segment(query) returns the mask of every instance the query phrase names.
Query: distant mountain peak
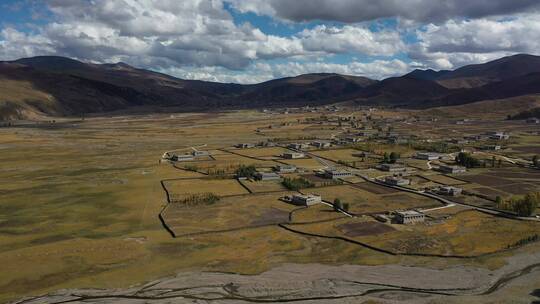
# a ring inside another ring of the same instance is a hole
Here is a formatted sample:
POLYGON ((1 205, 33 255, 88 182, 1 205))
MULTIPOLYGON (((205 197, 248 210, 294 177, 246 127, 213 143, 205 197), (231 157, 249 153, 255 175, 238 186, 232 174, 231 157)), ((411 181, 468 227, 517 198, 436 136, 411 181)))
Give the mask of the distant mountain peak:
POLYGON ((401 77, 394 77, 379 81, 360 76, 343 75, 335 73, 312 73, 278 79, 251 85, 232 84, 180 79, 160 73, 134 67, 124 62, 101 64, 86 63, 73 59, 57 56, 41 56, 0 63, 0 77, 13 80, 14 84, 3 88, 4 92, 0 91, 0 119, 17 109, 7 109, 4 104, 10 101, 8 96, 18 96, 18 110, 30 109, 48 115, 70 115, 91 112, 102 112, 144 105, 163 106, 180 106, 194 110, 201 109, 231 107, 237 108, 256 107, 317 105, 344 102, 371 105, 414 107, 430 107, 444 105, 451 105, 540 93, 540 56, 518 54, 486 63, 466 66, 453 71, 426 69, 417 69, 401 77), (51 104, 44 96, 54 96, 55 103, 51 104), (24 96, 12 92, 26 92, 24 96), (28 82, 33 85, 28 89, 28 82))

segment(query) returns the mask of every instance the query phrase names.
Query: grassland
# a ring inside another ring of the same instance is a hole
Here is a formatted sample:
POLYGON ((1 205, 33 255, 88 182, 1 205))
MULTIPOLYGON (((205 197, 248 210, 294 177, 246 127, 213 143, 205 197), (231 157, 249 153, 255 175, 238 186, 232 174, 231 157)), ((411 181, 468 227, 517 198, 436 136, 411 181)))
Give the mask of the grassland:
POLYGON ((314 190, 318 194, 322 195, 325 200, 332 201, 339 198, 343 203, 349 203, 350 207, 350 212, 356 214, 373 213, 405 209, 420 208, 440 205, 437 201, 417 195, 406 193, 399 193, 377 194, 358 187, 359 186, 369 186, 363 183, 362 184, 337 186, 320 188, 314 190))
POLYGON ((393 229, 377 229, 374 221, 363 218, 353 219, 345 218, 334 221, 290 226, 301 232, 332 237, 347 237, 352 240, 358 241, 397 254, 420 254, 450 256, 479 256, 505 250, 511 247, 526 236, 533 236, 540 233, 540 223, 525 223, 517 224, 511 220, 492 216, 474 211, 463 211, 452 215, 449 220, 431 225, 420 225, 408 226, 383 224, 393 229), (370 222, 369 228, 363 228, 363 233, 351 234, 346 225, 370 222))
MULTIPOLYGON (((231 174, 239 164, 270 168, 279 162, 252 158, 275 156, 282 148, 271 148, 224 151, 238 142, 259 142, 267 139, 327 136, 336 130, 321 130, 314 125, 294 123, 308 115, 275 116, 249 111, 223 113, 90 117, 84 121, 59 119, 57 123, 0 129, 0 263, 3 267, 0 273, 0 302, 65 288, 112 288, 129 286, 186 270, 208 270, 254 274, 284 263, 314 263, 378 265, 392 263, 438 267, 472 264, 482 267, 500 267, 503 260, 499 256, 483 260, 459 261, 435 258, 399 257, 384 254, 339 240, 305 236, 283 229, 275 224, 290 221, 289 225, 309 231, 341 235, 348 232, 341 225, 351 221, 325 204, 302 209, 277 200, 288 192, 260 193, 284 190, 277 182, 243 182, 255 194, 251 194, 234 179, 220 179, 204 174, 212 170, 225 169, 231 174), (212 206, 190 209, 168 205, 165 216, 177 233, 191 236, 174 238, 164 229, 157 215, 167 206, 165 191, 160 184, 165 180, 164 186, 174 194, 185 195, 210 191, 224 197, 212 206), (186 165, 196 165, 201 173, 179 169, 158 161, 163 152, 202 145, 216 160, 175 164, 180 168, 186 165), (291 125, 255 132, 258 128, 282 123, 291 125)), ((400 227, 371 236, 365 234, 353 237, 382 247, 411 252, 473 254, 493 251, 537 231, 534 225, 522 226, 508 220, 475 213, 454 213, 450 220, 434 226, 400 227), (395 239, 404 239, 406 243, 395 243, 395 239), (419 244, 414 248, 407 247, 408 243, 419 244), (433 240, 433 247, 426 240, 433 240)), ((307 191, 322 194, 325 200, 341 199, 350 204, 352 212, 364 213, 429 206, 437 203, 419 196, 368 183, 318 188, 307 191)), ((503 184, 530 183, 538 178, 531 172, 509 170, 505 173, 476 171, 470 175, 494 174, 513 183, 503 184)), ((316 160, 309 158, 296 160, 278 160, 311 170, 325 167, 316 160)), ((377 146, 383 150, 413 153, 409 147, 382 144, 377 146)), ((380 231, 377 227, 363 224, 350 228, 380 231)), ((454 179, 430 176, 437 183, 451 183, 454 179)), ((381 171, 364 169, 366 175, 381 176, 381 171)), ((466 185, 489 187, 476 180, 466 185)), ((366 216, 353 220, 372 222, 366 216)), ((426 135, 438 133, 426 127, 426 135)), ((337 159, 345 155, 326 155, 337 159)), ((451 212, 445 209, 432 214, 451 212)), ((527 138, 527 146, 535 140, 527 138)), ((478 129, 490 129, 482 124, 478 129)))

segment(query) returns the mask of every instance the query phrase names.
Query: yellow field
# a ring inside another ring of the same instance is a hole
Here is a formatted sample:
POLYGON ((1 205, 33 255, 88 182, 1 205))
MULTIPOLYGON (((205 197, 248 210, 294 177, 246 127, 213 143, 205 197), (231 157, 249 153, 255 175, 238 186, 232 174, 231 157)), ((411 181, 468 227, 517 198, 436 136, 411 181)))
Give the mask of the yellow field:
POLYGON ((427 175, 427 174, 421 176, 425 177, 425 178, 440 184, 447 185, 456 185, 463 184, 466 182, 459 180, 450 177, 438 174, 431 174, 427 175))
POLYGON ((305 169, 312 170, 324 168, 324 166, 316 160, 314 159, 308 158, 304 158, 306 159, 283 159, 279 161, 288 164, 293 165, 299 168, 303 168, 305 169))
POLYGON ((243 180, 245 181, 241 181, 245 186, 253 192, 255 193, 260 192, 281 191, 286 191, 287 189, 283 186, 281 185, 281 181, 277 180, 278 181, 255 181, 243 180))
POLYGON ((281 193, 227 197, 212 205, 192 207, 186 207, 180 204, 170 204, 163 213, 166 224, 172 229, 177 236, 181 235, 212 231, 218 231, 234 229, 245 227, 254 227, 288 222, 289 217, 288 213, 296 207, 278 200, 289 192, 283 192, 281 193))
POLYGON ((417 195, 405 193, 401 193, 378 195, 372 193, 365 190, 354 188, 348 185, 341 186, 338 186, 319 188, 312 191, 323 196, 323 199, 331 202, 338 197, 343 203, 350 203, 350 212, 355 213, 368 213, 390 211, 430 206, 436 206, 441 205, 436 201, 417 195))
POLYGON ((221 179, 215 180, 204 178, 206 179, 185 179, 166 181, 165 184, 170 195, 186 195, 201 193, 213 193, 219 196, 235 195, 248 193, 236 180, 228 179, 221 179))
POLYGON ((270 147, 266 148, 258 148, 246 149, 242 149, 232 150, 236 153, 252 157, 278 157, 282 155, 283 153, 288 151, 289 150, 284 148, 278 147, 270 147))
MULTIPOLYGON (((342 241, 300 235, 277 226, 288 212, 299 208, 277 200, 283 193, 247 195, 246 190, 232 179, 212 179, 203 174, 177 169, 159 161, 164 152, 204 145, 218 160, 195 163, 201 170, 228 168, 233 170, 240 164, 253 164, 268 168, 278 163, 271 161, 259 161, 217 150, 241 142, 257 142, 276 137, 317 135, 319 131, 303 131, 311 126, 307 124, 292 126, 265 136, 256 134, 254 130, 272 124, 300 119, 306 115, 275 116, 248 110, 224 113, 174 113, 130 116, 90 117, 83 121, 74 120, 49 129, 43 126, 0 128, 0 274, 0 303, 65 288, 123 288, 187 270, 194 271, 217 271, 255 274, 285 263, 308 263, 376 265, 394 263, 439 267, 468 263, 478 265, 503 265, 499 257, 463 262, 435 258, 401 257, 386 255, 342 241), (160 182, 165 179, 192 178, 164 182, 173 194, 211 192, 221 195, 246 194, 223 198, 214 205, 192 209, 172 208, 165 212, 177 232, 191 233, 259 226, 263 227, 174 238, 164 229, 158 215, 166 205, 166 196, 160 182)), ((462 254, 487 252, 508 245, 539 230, 536 225, 475 214, 460 213, 446 223, 435 226, 402 227, 381 237, 361 239, 376 245, 401 250, 462 254), (391 242, 400 239, 409 241, 403 244, 391 242), (408 248, 406 244, 416 244, 419 248, 408 248)), ((309 189, 329 200, 338 197, 351 204, 351 210, 361 213, 415 207, 431 203, 419 197, 398 193, 380 195, 346 186, 309 189)), ((294 223, 322 221, 344 216, 321 204, 295 211, 292 218, 294 223)), ((349 218, 318 224, 294 225, 295 229, 334 231, 332 227, 349 218)), ((324 167, 313 159, 283 161, 310 170, 324 167)), ((278 183, 252 184, 250 188, 255 191, 280 190, 278 183)), ((374 170, 365 170, 366 174, 381 174, 374 170)))
POLYGON ((345 161, 347 162, 356 161, 360 162, 361 158, 357 157, 354 157, 353 154, 358 154, 363 152, 353 149, 332 149, 334 150, 315 151, 313 154, 336 161, 345 161))
MULTIPOLYGON (((423 224, 411 225, 390 225, 396 230, 380 234, 366 236, 348 237, 350 238, 383 249, 398 253, 416 253, 442 255, 451 255, 474 256, 504 250, 513 245, 521 239, 540 233, 540 223, 524 223, 518 224, 511 220, 495 217, 474 211, 465 211, 452 215, 450 219, 441 224, 427 225, 423 224)), ((343 219, 334 221, 305 225, 296 225, 290 226, 300 231, 330 236, 343 236, 342 232, 338 227, 343 224, 365 221, 364 219, 343 219)))

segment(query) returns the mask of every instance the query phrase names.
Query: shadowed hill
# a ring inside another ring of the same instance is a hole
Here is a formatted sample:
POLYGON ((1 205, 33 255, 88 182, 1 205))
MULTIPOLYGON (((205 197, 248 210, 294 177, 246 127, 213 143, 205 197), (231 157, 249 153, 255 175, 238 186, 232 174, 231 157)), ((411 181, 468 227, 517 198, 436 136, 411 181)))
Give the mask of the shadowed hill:
POLYGON ((62 57, 46 56, 27 58, 9 62, 0 62, 0 111, 0 119, 17 119, 34 118, 45 115, 78 115, 126 109, 137 106, 166 107, 172 106, 189 111, 225 108, 244 108, 318 105, 345 102, 366 105, 380 105, 397 107, 424 108, 455 105, 485 100, 503 99, 518 96, 540 93, 540 57, 531 55, 514 55, 483 64, 466 66, 453 71, 416 70, 404 76, 377 81, 362 77, 325 73, 309 74, 273 80, 253 85, 245 85, 180 79, 161 73, 135 68, 124 63, 110 64, 93 64, 62 57))

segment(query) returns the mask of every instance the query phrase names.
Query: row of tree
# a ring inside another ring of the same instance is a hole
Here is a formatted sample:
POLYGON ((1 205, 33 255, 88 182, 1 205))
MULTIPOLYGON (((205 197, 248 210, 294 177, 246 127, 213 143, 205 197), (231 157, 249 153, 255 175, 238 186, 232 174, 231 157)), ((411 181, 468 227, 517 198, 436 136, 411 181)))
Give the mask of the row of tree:
POLYGON ((293 191, 297 191, 301 189, 310 188, 314 187, 315 185, 314 183, 302 177, 290 178, 287 177, 283 179, 282 184, 282 185, 288 189, 293 191))
POLYGON ((183 205, 187 207, 203 205, 210 205, 214 204, 220 200, 220 198, 218 195, 208 192, 210 193, 200 193, 192 194, 187 196, 179 195, 172 195, 170 199, 171 199, 171 203, 183 205))
POLYGON ((520 216, 530 216, 534 214, 536 210, 540 205, 540 192, 534 192, 526 195, 522 197, 514 197, 510 199, 506 200, 497 195, 496 201, 498 209, 510 211, 514 212, 520 216))

